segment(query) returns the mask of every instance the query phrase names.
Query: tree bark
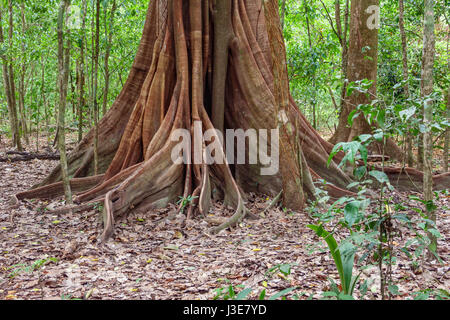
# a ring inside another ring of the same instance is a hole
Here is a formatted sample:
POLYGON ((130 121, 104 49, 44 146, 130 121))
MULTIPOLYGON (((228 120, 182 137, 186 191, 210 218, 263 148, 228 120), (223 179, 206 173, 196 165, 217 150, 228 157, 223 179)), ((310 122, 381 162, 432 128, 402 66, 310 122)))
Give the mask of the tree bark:
MULTIPOLYGON (((429 97, 433 91, 433 72, 435 49, 434 19, 435 19, 434 11, 435 1, 433 0, 425 0, 424 24, 423 47, 421 82, 421 95, 424 100, 423 109, 423 123, 427 131, 423 135, 423 148, 424 152, 423 156, 424 178, 423 188, 424 200, 432 202, 434 198, 433 191, 432 169, 433 145, 431 127, 433 119, 433 100, 429 97)), ((437 244, 437 238, 430 233, 429 235, 432 247, 436 248, 437 244)), ((432 210, 428 212, 429 219, 436 223, 436 213, 432 210)))
POLYGON ((286 0, 282 0, 281 3, 282 3, 281 8, 281 29, 284 30, 285 23, 286 11, 286 0))
MULTIPOLYGON (((10 74, 10 70, 11 71, 9 58, 4 54, 1 55, 2 63, 2 73, 6 99, 7 101, 9 118, 12 137, 13 146, 17 146, 18 151, 24 151, 21 143, 19 126, 16 106, 15 101, 14 83, 10 81, 13 80, 14 82, 14 76, 10 74)), ((0 43, 4 44, 3 28, 1 24, 2 18, 2 11, 0 8, 0 43)))
POLYGON ((111 52, 112 44, 112 39, 114 31, 113 32, 114 23, 114 19, 116 8, 116 0, 113 0, 112 6, 110 14, 109 27, 107 21, 107 13, 105 10, 104 18, 105 36, 107 37, 107 41, 104 64, 105 82, 103 93, 103 99, 102 114, 105 115, 107 110, 108 99, 110 80, 109 60, 111 52))
MULTIPOLYGON (((301 210, 305 202, 305 197, 303 187, 303 180, 301 168, 301 157, 303 156, 301 147, 296 144, 296 140, 292 130, 293 124, 288 121, 284 121, 287 117, 289 109, 289 99, 290 95, 286 56, 283 34, 278 21, 278 0, 269 0, 264 3, 265 15, 267 23, 267 29, 271 50, 271 55, 273 63, 274 86, 275 106, 275 114, 281 115, 276 120, 275 126, 281 131, 280 136, 280 168, 282 177, 283 199, 283 204, 296 210, 301 210), (297 175, 290 173, 299 173, 297 175)), ((310 190, 313 194, 315 190, 310 190)))
POLYGON ((67 92, 68 79, 70 55, 70 36, 65 37, 65 14, 70 4, 70 0, 61 0, 58 15, 57 29, 58 43, 58 65, 59 75, 58 79, 59 97, 58 120, 58 134, 57 132, 58 147, 60 154, 60 160, 62 171, 62 178, 65 196, 67 204, 72 204, 72 192, 70 184, 70 180, 68 170, 65 142, 65 115, 67 92), (67 38, 67 42, 65 46, 65 38, 67 38))
MULTIPOLYGON (((359 135, 371 133, 375 126, 370 126, 365 118, 361 113, 354 121, 351 127, 348 124, 348 118, 352 111, 360 104, 368 104, 376 97, 377 75, 378 47, 378 26, 374 25, 376 21, 376 12, 372 11, 371 8, 379 8, 379 0, 355 0, 351 2, 351 18, 349 42, 348 57, 347 76, 349 83, 366 79, 373 82, 369 90, 368 95, 355 91, 349 96, 344 98, 344 104, 340 114, 338 127, 334 135, 330 141, 334 143, 351 141, 359 135)), ((387 139, 385 149, 387 155, 394 159, 402 159, 402 151, 391 139, 387 139)), ((378 146, 378 151, 382 148, 378 146)))
MULTIPOLYGON (((450 128, 447 128, 445 135, 444 141, 443 160, 443 169, 444 173, 448 172, 449 170, 448 161, 449 163, 449 155, 450 133, 450 128)), ((447 38, 447 68, 449 74, 450 72, 450 45, 449 47, 450 41, 450 22, 446 14, 445 17, 447 24, 448 29, 447 38)), ((450 121, 450 85, 448 86, 446 97, 446 116, 448 121, 450 121)))
POLYGON ((85 90, 86 77, 85 76, 85 51, 86 43, 85 39, 86 35, 86 27, 87 5, 87 0, 82 0, 82 23, 81 27, 80 48, 80 57, 78 61, 78 123, 78 142, 81 143, 83 136, 83 111, 86 105, 85 90))
MULTIPOLYGON (((404 96, 406 100, 410 97, 409 89, 409 83, 408 85, 409 77, 408 64, 407 45, 407 41, 406 34, 404 26, 404 0, 398 0, 399 8, 399 26, 401 38, 402 48, 402 69, 403 81, 405 82, 404 89, 404 96)), ((406 142, 407 162, 409 167, 414 167, 414 157, 412 147, 413 149, 413 140, 410 134, 407 131, 406 136, 406 142)))
POLYGON ((99 58, 100 38, 99 40, 100 26, 100 0, 96 0, 95 11, 95 44, 93 60, 94 67, 93 74, 94 72, 93 87, 93 101, 94 123, 94 174, 97 175, 99 166, 98 153, 98 143, 99 139, 98 126, 99 115, 98 98, 98 78, 99 58))
POLYGON ((213 77, 212 108, 212 122, 215 128, 224 134, 225 97, 226 79, 227 76, 229 49, 231 42, 234 37, 234 34, 231 23, 231 4, 232 0, 215 0, 215 4, 213 21, 214 25, 214 46, 213 77))
MULTIPOLYGON (((25 76, 27 68, 26 58, 25 39, 23 39, 21 48, 22 50, 21 55, 22 53, 20 67, 21 65, 21 70, 19 78, 19 106, 20 122, 22 129, 23 136, 25 139, 26 144, 29 144, 28 131, 26 118, 25 105, 26 86, 25 85, 25 76)), ((27 26, 26 26, 24 2, 21 2, 20 4, 22 28, 22 33, 25 34, 27 30, 27 26)))

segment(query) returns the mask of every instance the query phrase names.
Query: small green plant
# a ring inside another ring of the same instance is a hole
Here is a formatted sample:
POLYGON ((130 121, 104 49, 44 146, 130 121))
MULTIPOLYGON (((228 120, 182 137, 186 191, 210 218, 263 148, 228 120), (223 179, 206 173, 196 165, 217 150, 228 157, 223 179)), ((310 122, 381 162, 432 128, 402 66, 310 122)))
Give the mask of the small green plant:
MULTIPOLYGON (((217 300, 243 300, 251 293, 252 289, 247 288, 246 289, 244 285, 240 285, 234 286, 231 284, 228 285, 214 290, 216 293, 215 297, 212 299, 217 300), (238 292, 236 292, 240 289, 243 289, 238 292)), ((226 283, 230 283, 230 280, 226 279, 225 280, 226 283)))
POLYGON ((287 277, 288 276, 291 274, 291 267, 296 264, 277 264, 269 269, 265 274, 266 277, 269 278, 273 276, 273 274, 278 273, 278 272, 282 274, 287 277))
POLYGON ((52 262, 57 263, 59 260, 56 258, 48 258, 46 259, 41 259, 34 261, 31 265, 21 264, 17 264, 7 268, 8 271, 13 270, 9 273, 8 277, 13 278, 17 275, 21 273, 31 273, 42 268, 45 265, 52 262))
POLYGON ((183 214, 185 209, 192 204, 193 201, 199 197, 190 195, 186 197, 179 196, 180 200, 177 203, 177 205, 180 205, 180 214, 183 214))
POLYGON ((338 244, 333 235, 325 230, 322 225, 308 225, 309 228, 316 232, 317 235, 325 240, 329 248, 331 256, 332 256, 339 274, 342 290, 338 290, 337 296, 341 299, 353 299, 353 293, 360 276, 353 276, 353 267, 356 248, 348 242, 346 242, 339 247, 338 244))
POLYGON ((435 299, 436 300, 450 300, 450 293, 446 290, 441 288, 439 289, 434 290, 432 289, 428 289, 422 290, 418 292, 413 293, 414 299, 415 300, 427 300, 431 298, 435 299))
POLYGON ((72 295, 68 294, 69 295, 62 294, 61 296, 61 300, 69 300, 74 301, 83 300, 79 298, 74 298, 72 295))

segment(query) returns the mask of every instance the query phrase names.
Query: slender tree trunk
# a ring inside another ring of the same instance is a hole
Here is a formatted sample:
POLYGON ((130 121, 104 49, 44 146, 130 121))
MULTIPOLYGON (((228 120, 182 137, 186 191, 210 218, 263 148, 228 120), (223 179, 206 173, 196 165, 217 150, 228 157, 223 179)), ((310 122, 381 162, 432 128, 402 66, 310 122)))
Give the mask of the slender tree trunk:
POLYGON ((58 65, 59 75, 58 79, 59 95, 58 122, 58 132, 57 137, 58 143, 58 147, 60 154, 60 160, 62 171, 62 176, 64 191, 67 204, 72 204, 72 192, 69 178, 65 142, 65 116, 67 93, 68 79, 70 56, 70 36, 64 34, 66 22, 65 14, 70 4, 70 0, 61 0, 59 9, 57 26, 58 44, 58 65), (67 42, 65 46, 65 37, 67 42))
POLYGON ((114 17, 116 9, 116 0, 113 0, 110 16, 109 27, 107 21, 107 14, 106 10, 104 16, 104 21, 105 35, 107 38, 107 43, 106 47, 104 67, 105 71, 105 82, 103 95, 103 99, 102 114, 105 115, 107 110, 108 98, 110 80, 109 59, 111 51, 112 45, 112 39, 114 31, 113 29, 114 25, 114 17))
MULTIPOLYGON (((424 24, 423 47, 421 82, 421 94, 423 99, 425 99, 424 104, 423 123, 426 129, 427 129, 423 136, 423 148, 424 152, 423 156, 424 178, 424 201, 433 201, 432 161, 433 155, 433 143, 432 138, 431 125, 433 118, 433 102, 429 96, 433 93, 433 71, 435 48, 434 19, 435 19, 434 12, 435 0, 425 0, 424 24)), ((436 237, 429 233, 431 243, 430 247, 436 249, 437 241, 436 237)), ((436 215, 433 209, 427 213, 430 220, 436 222, 436 215)))
MULTIPOLYGON (((316 108, 316 96, 315 92, 316 82, 316 76, 315 73, 312 77, 313 97, 311 101, 312 111, 312 116, 313 120, 312 124, 314 129, 317 129, 316 108)), ((305 16, 307 28, 308 41, 310 50, 312 50, 312 45, 311 30, 309 18, 308 14, 309 12, 309 8, 305 0, 303 3, 305 11, 305 16)))
MULTIPOLYGON (((42 104, 44 107, 44 117, 46 117, 46 103, 47 105, 46 96, 45 81, 45 77, 46 61, 44 60, 44 56, 42 56, 41 59, 41 67, 42 65, 41 74, 41 88, 42 100, 42 104)), ((37 124, 37 148, 36 152, 40 151, 39 150, 39 145, 40 125, 40 121, 38 121, 37 124)), ((40 108, 37 109, 40 110, 40 108)))
MULTIPOLYGON (((448 172, 449 170, 448 161, 449 163, 449 155, 450 133, 450 128, 447 128, 444 140, 443 161, 443 167, 444 173, 448 172)), ((450 72, 450 52, 449 48, 450 40, 450 21, 449 21, 447 16, 445 14, 445 18, 447 22, 448 33, 447 34, 447 68, 449 74, 450 72)), ((446 112, 447 120, 450 121, 450 84, 447 90, 446 101, 447 101, 446 106, 446 112)))
MULTIPOLYGON (((18 121, 17 110, 14 97, 12 96, 16 94, 13 91, 13 84, 10 83, 12 78, 10 74, 10 63, 6 55, 2 54, 1 56, 2 62, 2 71, 3 81, 8 108, 9 119, 12 136, 12 143, 13 147, 16 146, 19 151, 23 151, 21 143, 19 125, 18 121)), ((3 44, 4 43, 4 39, 2 23, 2 11, 0 6, 0 43, 3 44)))
MULTIPOLYGON (((341 45, 342 49, 341 62, 342 60, 341 69, 341 73, 343 81, 341 92, 340 107, 340 114, 338 127, 336 129, 334 134, 330 140, 331 143, 336 143, 344 139, 345 132, 342 132, 342 126, 346 125, 346 123, 343 123, 343 118, 342 114, 345 110, 346 106, 345 105, 347 86, 347 81, 348 75, 347 71, 348 67, 348 35, 349 25, 350 5, 349 0, 346 0, 346 5, 344 15, 344 27, 343 31, 341 35, 341 45)), ((340 8, 340 0, 336 0, 335 6, 335 10, 336 22, 338 30, 343 28, 338 27, 341 25, 340 8)))
MULTIPOLYGON (((22 41, 22 45, 21 47, 22 51, 21 64, 21 70, 19 78, 19 109, 20 119, 22 130, 23 136, 25 139, 26 144, 29 144, 28 132, 26 115, 25 106, 25 99, 26 91, 25 80, 25 76, 27 68, 26 57, 27 55, 25 45, 25 37, 22 41)), ((21 12, 22 32, 25 36, 27 29, 25 17, 25 9, 24 7, 25 3, 21 1, 20 6, 21 12)))
POLYGON ((78 98, 78 142, 81 142, 83 135, 83 111, 86 103, 85 94, 85 63, 86 29, 85 31, 86 26, 87 4, 87 0, 82 0, 82 8, 83 12, 82 17, 81 33, 80 44, 79 72, 79 80, 78 84, 79 88, 78 89, 79 93, 78 98))
POLYGON ((100 41, 99 37, 100 27, 100 0, 96 0, 95 11, 95 44, 93 62, 94 66, 93 93, 93 106, 94 116, 93 114, 94 122, 94 130, 95 134, 94 141, 94 161, 95 175, 99 174, 98 173, 98 122, 99 116, 98 97, 98 79, 99 57, 99 51, 100 41))
MULTIPOLYGON (((408 99, 410 95, 409 90, 409 86, 408 82, 409 78, 408 64, 407 47, 407 41, 406 34, 404 26, 404 0, 398 0, 399 6, 399 26, 401 38, 402 48, 402 69, 403 79, 405 83, 404 88, 404 93, 405 99, 408 99)), ((410 134, 407 131, 406 136, 407 162, 409 167, 414 167, 413 145, 413 140, 410 134)))
MULTIPOLYGON (((449 154, 450 134, 450 130, 448 127, 445 134, 444 148, 443 153, 443 169, 444 173, 448 172, 449 170, 449 164, 448 166, 449 158, 449 154)), ((447 120, 450 121, 450 85, 447 91, 447 95, 446 112, 447 120)), ((449 67, 449 73, 450 71, 450 65, 449 67)))

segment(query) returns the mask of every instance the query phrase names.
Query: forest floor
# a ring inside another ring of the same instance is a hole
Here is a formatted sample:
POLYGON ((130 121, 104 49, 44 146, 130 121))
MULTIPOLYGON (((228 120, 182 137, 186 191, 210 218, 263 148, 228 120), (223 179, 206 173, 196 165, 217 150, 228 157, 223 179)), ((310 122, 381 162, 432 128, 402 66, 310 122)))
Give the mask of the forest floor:
MULTIPOLYGON (((261 290, 266 289, 268 297, 286 288, 298 287, 286 297, 305 299, 310 296, 314 299, 321 298, 322 292, 329 290, 328 276, 338 281, 337 272, 325 244, 306 225, 312 222, 307 213, 287 213, 278 208, 271 209, 264 219, 245 221, 232 230, 225 230, 217 235, 208 235, 209 224, 199 217, 186 222, 183 214, 170 218, 174 207, 149 212, 145 215, 132 214, 116 222, 115 237, 103 245, 97 241, 102 228, 97 209, 81 213, 53 215, 39 208, 55 209, 63 206, 62 200, 49 202, 41 201, 24 201, 18 208, 10 209, 8 202, 12 194, 25 190, 45 177, 58 162, 34 160, 29 162, 0 163, 0 299, 166 299, 214 299, 217 289, 233 285, 236 291, 243 290, 235 286, 242 285, 253 290, 248 298, 257 299, 261 290), (290 274, 284 274, 277 268, 270 272, 271 268, 291 263, 290 274)), ((450 289, 449 243, 450 235, 449 197, 440 196, 437 213, 437 226, 442 235, 438 242, 438 253, 444 263, 422 261, 420 268, 413 268, 411 259, 398 250, 411 234, 411 230, 402 230, 403 238, 395 242, 397 263, 393 268, 393 280, 400 290, 395 299, 412 299, 418 291, 429 289, 450 289)), ((377 267, 365 270, 361 277, 372 281, 365 299, 380 299, 379 288, 380 282, 377 267)), ((251 195, 247 206, 252 213, 260 214, 272 199, 251 195)), ((233 211, 216 202, 213 212, 217 215, 227 215, 233 211)), ((0 155, 3 156, 4 146, 0 146, 0 155)))

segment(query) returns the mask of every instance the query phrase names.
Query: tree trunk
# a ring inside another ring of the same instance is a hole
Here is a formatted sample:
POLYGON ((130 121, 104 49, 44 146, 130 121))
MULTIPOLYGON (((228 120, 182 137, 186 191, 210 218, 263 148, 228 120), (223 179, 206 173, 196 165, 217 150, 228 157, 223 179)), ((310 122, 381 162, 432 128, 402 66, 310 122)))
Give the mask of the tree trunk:
MULTIPOLYGON (((14 81, 14 76, 9 73, 13 70, 10 67, 10 63, 6 55, 2 54, 1 56, 2 62, 3 84, 4 84, 6 100, 7 100, 8 110, 10 125, 12 136, 13 147, 16 146, 19 151, 23 151, 21 143, 19 126, 16 106, 15 101, 14 83, 11 83, 11 79, 14 81)), ((0 8, 0 43, 3 44, 4 42, 3 28, 1 24, 2 20, 2 12, 0 8)))
POLYGON ((286 13, 286 0, 282 0, 281 3, 282 3, 281 6, 281 27, 283 31, 284 29, 286 13))
MULTIPOLYGON (((350 10, 349 0, 346 0, 346 5, 344 15, 344 28, 342 32, 341 22, 340 9, 340 0, 336 0, 335 5, 335 15, 337 30, 340 39, 342 50, 341 58, 342 62, 341 67, 341 74, 344 81, 342 85, 341 93, 340 106, 340 113, 339 122, 343 117, 343 113, 345 109, 345 103, 347 88, 348 51, 348 42, 349 20, 349 8, 350 10)), ((344 141, 342 137, 338 136, 341 130, 338 126, 335 131, 334 135, 330 138, 330 142, 335 144, 341 141, 344 141)))
MULTIPOLYGON (((369 104, 376 96, 377 74, 378 48, 378 26, 376 24, 378 17, 376 17, 377 12, 374 8, 379 8, 379 0, 355 0, 351 2, 351 17, 348 56, 347 77, 349 82, 359 81, 365 79, 372 81, 372 86, 369 90, 368 96, 355 90, 350 96, 344 98, 344 104, 342 108, 337 129, 334 135, 330 140, 334 143, 351 141, 356 137, 362 134, 371 133, 375 127, 370 126, 364 116, 361 114, 354 120, 351 128, 348 123, 349 114, 360 104, 369 104)), ((393 159, 401 159, 402 151, 391 139, 387 139, 385 149, 387 154, 393 159)), ((379 153, 382 148, 378 145, 379 153)))
POLYGON ((110 15, 109 28, 107 22, 107 13, 105 10, 104 19, 105 35, 107 38, 107 43, 106 47, 104 67, 105 77, 105 84, 103 94, 103 99, 102 114, 105 115, 107 110, 108 99, 109 87, 110 77, 109 62, 110 52, 111 54, 112 41, 114 22, 114 17, 116 9, 116 1, 114 0, 113 1, 110 15))
MULTIPOLYGON (((445 173, 449 171, 449 167, 448 165, 449 159, 449 155, 450 133, 450 128, 447 128, 445 135, 444 141, 443 160, 443 172, 445 173)), ((447 24, 448 31, 447 36, 447 68, 449 74, 450 72, 450 49, 449 51, 450 45, 449 47, 450 41, 450 22, 446 15, 445 16, 445 17, 447 24)), ((450 85, 448 86, 446 97, 446 116, 448 121, 450 121, 450 85)))
POLYGON ((100 41, 99 37, 100 27, 100 0, 96 0, 95 13, 96 11, 95 20, 95 44, 93 60, 94 67, 93 92, 93 101, 94 123, 94 133, 95 131, 94 140, 94 174, 97 175, 98 173, 98 138, 98 121, 99 117, 98 94, 98 79, 99 57, 99 53, 100 41))
POLYGON ((72 192, 69 179, 65 142, 65 116, 67 92, 70 57, 70 35, 64 35, 65 24, 65 14, 70 4, 70 0, 61 0, 59 9, 57 26, 58 46, 58 65, 59 75, 58 79, 59 97, 58 120, 58 134, 57 132, 58 147, 60 154, 60 160, 62 171, 62 178, 65 196, 67 204, 72 204, 72 192), (67 42, 65 47, 65 38, 67 38, 67 42))
MULTIPOLYGON (((77 193, 76 202, 101 201, 105 202, 103 241, 112 235, 115 218, 134 210, 145 212, 189 196, 193 199, 189 205, 188 214, 209 214, 215 186, 224 196, 224 200, 235 209, 234 214, 223 224, 211 231, 216 232, 239 222, 246 214, 244 203, 248 191, 276 196, 287 183, 292 189, 292 193, 313 190, 312 182, 307 186, 306 173, 316 179, 324 179, 328 182, 327 189, 332 197, 353 194, 345 189, 353 179, 336 165, 344 155, 338 154, 328 167, 327 161, 333 145, 322 139, 301 113, 288 93, 286 67, 277 51, 283 47, 280 29, 278 14, 262 14, 263 6, 260 0, 231 1, 229 13, 216 12, 213 17, 207 1, 197 0, 186 1, 175 0, 171 1, 151 1, 140 46, 128 79, 120 95, 99 124, 99 175, 94 176, 93 151, 94 129, 90 132, 69 156, 69 172, 74 177, 71 182, 77 193), (253 129, 261 133, 259 142, 243 141, 243 150, 250 158, 255 147, 269 146, 255 163, 236 163, 231 168, 232 160, 238 158, 236 149, 224 148, 219 132, 212 122, 215 110, 223 111, 213 103, 222 92, 213 84, 216 79, 222 87, 223 68, 217 65, 216 54, 222 55, 220 61, 229 61, 225 76, 224 130, 239 129, 248 133, 253 129), (216 31, 210 27, 221 25, 215 18, 227 22, 224 16, 230 16, 233 37, 227 50, 213 50, 216 31), (192 143, 186 149, 180 148, 180 140, 192 143), (280 126, 280 150, 277 144, 276 133, 280 126), (263 129, 272 130, 270 136, 261 135, 263 129), (282 153, 279 162, 276 154, 282 153), (277 170, 278 162, 282 168, 277 170), (218 72, 221 77, 213 75, 218 72)), ((17 199, 61 196, 61 168, 56 168, 43 183, 31 190, 17 195, 17 199)), ((420 172, 386 168, 388 174, 397 178, 400 187, 410 187, 411 183, 421 186, 422 176, 420 172)), ((435 178, 436 185, 441 188, 449 185, 450 175, 443 175, 435 178)), ((298 197, 288 205, 304 204, 305 198, 298 197)), ((265 4, 275 6, 272 1, 265 4)))
POLYGON ((79 144, 82 140, 83 134, 83 110, 86 104, 85 93, 85 41, 86 33, 85 29, 86 25, 87 5, 86 0, 82 0, 82 8, 83 12, 82 17, 81 33, 80 44, 80 53, 78 75, 79 75, 78 82, 78 89, 79 93, 78 98, 78 140, 79 144))
MULTIPOLYGON (((409 86, 408 82, 409 78, 408 64, 407 47, 407 41, 406 34, 404 26, 404 0, 398 0, 399 6, 399 26, 401 38, 402 48, 402 71, 403 79, 405 83, 404 87, 404 96, 406 100, 410 97, 409 91, 409 86)), ((406 140, 407 162, 409 167, 414 167, 413 145, 413 140, 410 134, 406 132, 406 140)))
MULTIPOLYGON (((22 45, 21 70, 19 78, 19 107, 20 121, 22 129, 23 136, 25 139, 26 144, 29 144, 28 131, 26 118, 25 105, 26 86, 25 85, 25 76, 27 68, 26 58, 27 55, 25 47, 25 37, 22 41, 22 45)), ((21 12, 22 32, 24 35, 27 29, 26 25, 24 3, 23 1, 20 5, 21 12)))
MULTIPOLYGON (((445 173, 449 171, 449 165, 448 167, 449 158, 449 154, 450 134, 450 128, 447 128, 445 135, 443 155, 443 172, 445 173)), ((448 121, 450 121, 450 85, 447 91, 447 92, 446 114, 447 120, 448 121)), ((450 70, 450 63, 448 69, 450 70)))
MULTIPOLYGON (((424 24, 423 47, 421 82, 421 94, 424 101, 423 123, 427 131, 423 135, 423 148, 424 152, 423 156, 424 178, 423 188, 424 200, 432 202, 434 198, 433 191, 432 169, 433 145, 431 127, 433 119, 433 100, 429 97, 433 91, 433 72, 435 49, 434 20, 435 19, 434 12, 435 0, 425 0, 424 24)), ((436 249, 437 243, 437 238, 430 233, 429 235, 431 242, 430 247, 436 249)), ((436 223, 436 214, 433 209, 428 212, 429 219, 436 223)))

